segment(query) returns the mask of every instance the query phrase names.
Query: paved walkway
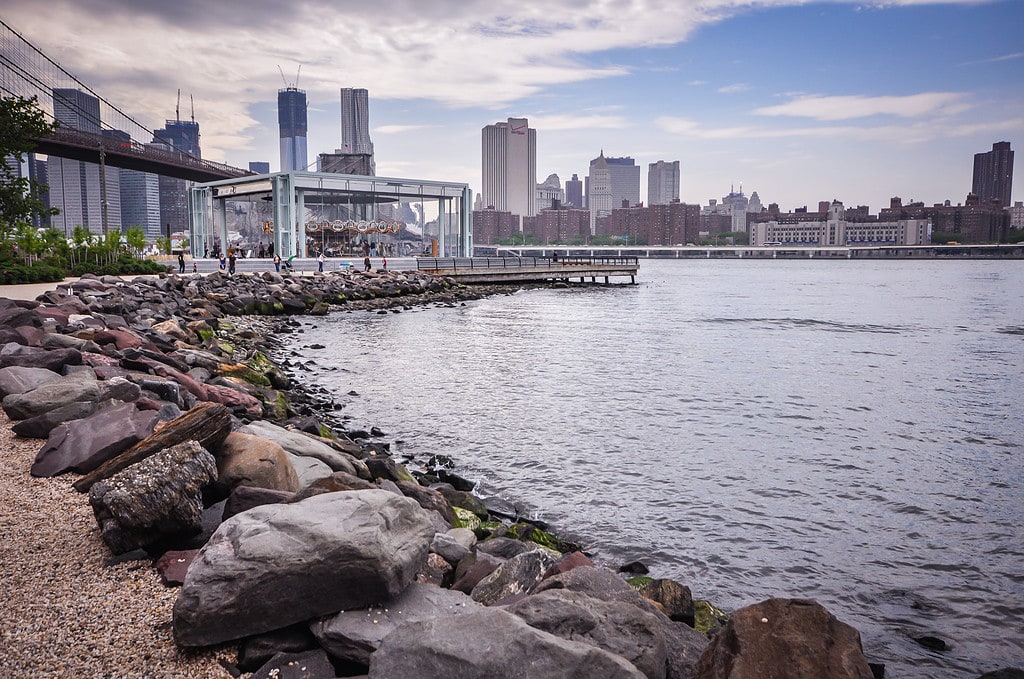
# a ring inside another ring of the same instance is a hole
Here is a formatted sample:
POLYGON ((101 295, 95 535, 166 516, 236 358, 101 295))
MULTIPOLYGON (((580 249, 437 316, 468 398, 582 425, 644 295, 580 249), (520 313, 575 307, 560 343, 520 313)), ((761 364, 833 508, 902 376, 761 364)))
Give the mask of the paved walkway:
MULTIPOLYGON (((77 280, 77 278, 67 278, 60 282, 23 284, 9 285, 0 285, 0 297, 23 300, 35 300, 38 295, 55 289, 59 285, 77 280)), ((248 258, 236 260, 236 273, 253 273, 274 270, 273 262, 269 259, 248 258)), ((328 258, 325 263, 325 272, 335 271, 341 268, 350 267, 363 270, 363 258, 328 258)), ((316 259, 301 259, 297 258, 293 261, 294 271, 293 275, 313 275, 318 265, 316 259)), ((388 258, 388 266, 389 270, 416 270, 416 258, 388 258)), ((219 270, 219 261, 214 259, 195 259, 197 273, 204 274, 219 270)), ((192 274, 192 259, 187 259, 186 264, 186 274, 192 274)), ((376 268, 382 265, 381 258, 372 258, 372 265, 376 268)), ((132 275, 123 277, 127 280, 137 277, 132 275)))

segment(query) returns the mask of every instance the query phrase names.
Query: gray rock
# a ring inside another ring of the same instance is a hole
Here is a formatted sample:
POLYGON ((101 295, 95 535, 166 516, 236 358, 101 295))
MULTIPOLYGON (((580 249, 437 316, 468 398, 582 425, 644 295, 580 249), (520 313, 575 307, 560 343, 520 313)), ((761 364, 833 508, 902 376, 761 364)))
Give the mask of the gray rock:
MULTIPOLYGON (((434 539, 431 544, 430 551, 441 556, 447 561, 453 565, 457 565, 470 551, 472 543, 468 546, 454 536, 449 532, 435 534, 434 539)), ((472 532, 464 529, 451 529, 454 530, 460 530, 472 532)))
POLYGON ((371 655, 385 637, 401 624, 445 616, 460 615, 481 608, 479 604, 463 593, 414 582, 397 597, 388 601, 365 609, 347 610, 319 619, 311 624, 310 629, 322 645, 332 656, 369 665, 371 655))
POLYGON ((367 479, 370 477, 363 464, 350 455, 343 453, 332 448, 328 445, 312 438, 301 432, 285 429, 264 420, 257 420, 239 429, 239 431, 264 437, 279 444, 288 452, 294 455, 315 458, 327 464, 332 471, 341 471, 367 479))
POLYGON ((522 541, 510 538, 502 537, 494 537, 477 543, 477 550, 495 556, 505 559, 509 559, 520 554, 541 548, 535 543, 522 541))
POLYGON ((529 596, 508 606, 506 610, 522 618, 531 626, 563 638, 588 643, 625 658, 650 679, 665 679, 667 670, 667 645, 659 621, 654 615, 635 606, 602 601, 578 592, 553 589, 529 596))
POLYGON ((620 575, 602 568, 590 566, 581 566, 545 579, 534 590, 533 594, 552 589, 579 592, 600 600, 632 605, 652 614, 660 621, 661 631, 667 640, 668 660, 667 678, 672 679, 693 679, 695 666, 708 643, 707 638, 686 624, 672 621, 656 606, 633 589, 620 575))
POLYGON ((115 399, 124 402, 133 402, 139 399, 141 395, 141 388, 136 384, 123 377, 115 377, 100 383, 101 393, 99 397, 101 400, 110 399, 115 399))
POLYGON ((45 383, 60 380, 61 374, 45 368, 26 367, 17 365, 0 368, 0 399, 10 394, 20 394, 31 390, 45 383))
POLYGON ((342 610, 364 607, 395 597, 409 585, 426 556, 433 531, 428 515, 413 500, 378 490, 320 494, 294 504, 263 505, 234 516, 221 525, 193 563, 174 607, 173 624, 175 637, 182 646, 206 646, 267 631, 342 610))
POLYGON ((100 387, 96 380, 77 376, 72 376, 43 384, 33 390, 19 394, 10 394, 3 399, 2 407, 10 418, 20 420, 31 418, 72 402, 98 400, 100 393, 100 387))
POLYGON ((172 537, 200 531, 203 508, 201 488, 216 479, 216 464, 214 458, 195 441, 187 441, 150 456, 105 480, 98 481, 89 489, 89 500, 100 527, 102 538, 114 554, 119 554, 172 537))
POLYGON ((485 605, 490 605, 514 595, 529 593, 541 580, 544 573, 559 557, 547 550, 539 549, 520 554, 503 563, 493 572, 482 580, 473 588, 471 595, 474 600, 485 605))
POLYGON ((299 490, 306 488, 319 480, 331 477, 333 473, 330 467, 320 460, 315 458, 291 454, 286 451, 285 454, 291 463, 298 478, 299 490))
POLYGON ((415 677, 419 679, 521 679, 565 679, 570 678, 639 679, 645 676, 625 659, 588 644, 566 640, 531 627, 518 617, 498 609, 484 608, 464 615, 440 617, 402 625, 385 638, 371 658, 369 679, 394 679, 398 677, 415 677))
POLYGON ((47 441, 39 451, 31 468, 31 475, 39 477, 52 477, 71 470, 83 474, 89 472, 151 434, 158 420, 157 412, 149 411, 140 411, 130 402, 104 408, 87 417, 60 424, 52 430, 47 441))

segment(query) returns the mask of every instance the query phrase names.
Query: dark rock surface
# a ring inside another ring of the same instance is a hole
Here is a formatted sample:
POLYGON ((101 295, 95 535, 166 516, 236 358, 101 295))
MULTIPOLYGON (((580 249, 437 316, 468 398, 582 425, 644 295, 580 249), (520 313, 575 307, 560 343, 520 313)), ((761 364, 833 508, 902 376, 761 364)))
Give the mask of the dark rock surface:
POLYGON ((30 471, 33 476, 48 477, 71 471, 86 473, 137 443, 151 434, 158 420, 156 411, 139 411, 132 402, 107 406, 86 417, 57 425, 50 433, 47 441, 40 450, 30 471))
POLYGON ((101 530, 103 540, 115 555, 154 543, 162 539, 196 532, 200 529, 203 506, 201 488, 216 479, 216 466, 213 457, 195 441, 189 441, 159 452, 90 488, 89 498, 101 530))
POLYGON ((716 634, 698 662, 696 672, 697 679, 751 679, 784 675, 793 679, 873 679, 873 674, 863 653, 859 633, 853 628, 839 621, 817 602, 811 600, 776 598, 745 607, 733 613, 724 629, 716 634))

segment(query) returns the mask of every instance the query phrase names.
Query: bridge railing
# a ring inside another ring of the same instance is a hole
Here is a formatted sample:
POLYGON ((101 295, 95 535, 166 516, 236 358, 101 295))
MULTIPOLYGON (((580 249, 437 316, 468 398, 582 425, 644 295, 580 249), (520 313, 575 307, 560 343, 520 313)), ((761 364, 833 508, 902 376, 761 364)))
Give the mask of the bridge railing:
POLYGON ((531 267, 572 266, 639 266, 638 257, 605 256, 537 257, 489 257, 455 258, 421 257, 417 259, 417 269, 426 271, 445 270, 480 270, 511 269, 531 267))

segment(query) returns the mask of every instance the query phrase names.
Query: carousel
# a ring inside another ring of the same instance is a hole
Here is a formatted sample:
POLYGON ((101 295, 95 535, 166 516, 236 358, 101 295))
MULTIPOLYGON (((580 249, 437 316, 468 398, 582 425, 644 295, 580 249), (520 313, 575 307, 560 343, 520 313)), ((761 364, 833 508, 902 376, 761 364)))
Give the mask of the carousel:
POLYGON ((261 252, 277 253, 282 257, 314 257, 321 252, 330 255, 361 252, 367 248, 392 247, 415 232, 436 256, 461 257, 472 254, 471 193, 468 184, 316 172, 287 172, 265 174, 193 185, 189 190, 190 248, 193 257, 201 257, 247 237, 239 235, 237 224, 259 224, 251 229, 268 243, 259 242, 261 252), (428 223, 424 223, 424 214, 437 215, 428 223))

